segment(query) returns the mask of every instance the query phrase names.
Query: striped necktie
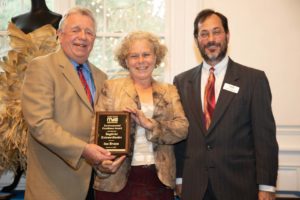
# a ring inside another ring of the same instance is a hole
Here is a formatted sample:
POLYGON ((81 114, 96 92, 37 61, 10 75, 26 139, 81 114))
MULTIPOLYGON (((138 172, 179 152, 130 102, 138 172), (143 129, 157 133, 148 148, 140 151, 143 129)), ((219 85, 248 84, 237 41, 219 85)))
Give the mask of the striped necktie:
POLYGON ((208 129, 211 123, 212 118, 215 107, 215 80, 214 71, 214 67, 211 67, 209 71, 211 71, 210 72, 207 83, 205 88, 204 99, 204 115, 205 125, 206 129, 208 129))
POLYGON ((89 87, 83 73, 83 65, 81 64, 80 63, 77 67, 77 72, 80 79, 82 83, 82 85, 83 85, 89 101, 90 101, 91 105, 93 105, 93 98, 89 87))

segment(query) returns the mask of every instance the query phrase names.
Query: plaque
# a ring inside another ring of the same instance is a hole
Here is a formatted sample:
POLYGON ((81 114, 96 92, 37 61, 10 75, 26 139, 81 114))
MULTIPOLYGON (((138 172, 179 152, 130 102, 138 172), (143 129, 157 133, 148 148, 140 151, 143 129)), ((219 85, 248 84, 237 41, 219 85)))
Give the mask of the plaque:
POLYGON ((120 155, 128 154, 129 149, 130 123, 130 113, 126 112, 116 111, 103 111, 99 112, 96 112, 96 126, 95 131, 96 135, 95 139, 97 144, 110 152, 115 155, 120 155))

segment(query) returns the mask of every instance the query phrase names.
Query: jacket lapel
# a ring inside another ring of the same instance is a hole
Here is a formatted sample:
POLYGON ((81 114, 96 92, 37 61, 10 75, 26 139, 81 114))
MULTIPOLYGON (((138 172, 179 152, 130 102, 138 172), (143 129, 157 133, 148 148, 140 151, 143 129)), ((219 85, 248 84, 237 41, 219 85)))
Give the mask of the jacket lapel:
POLYGON ((158 114, 158 113, 162 112, 161 108, 165 106, 166 105, 160 105, 162 101, 164 98, 164 96, 166 92, 166 90, 162 87, 161 87, 154 79, 152 83, 153 95, 153 101, 154 107, 153 116, 157 116, 158 114))
POLYGON ((127 77, 123 85, 124 90, 129 97, 136 103, 138 109, 141 109, 140 101, 139 101, 137 93, 135 89, 135 87, 133 81, 130 77, 127 77))
POLYGON ((102 88, 98 88, 101 86, 102 87, 105 80, 106 79, 102 79, 102 80, 98 78, 95 77, 96 73, 97 75, 96 69, 97 71, 96 67, 89 62, 88 63, 88 64, 90 68, 92 76, 94 82, 95 90, 94 99, 94 103, 95 105, 97 101, 98 102, 100 94, 100 92, 102 88))
POLYGON ((187 90, 188 94, 190 98, 188 98, 190 102, 190 109, 193 115, 194 115, 194 119, 198 119, 197 124, 199 124, 200 128, 201 128, 202 132, 206 132, 206 129, 204 128, 203 119, 203 113, 201 95, 201 78, 202 64, 201 64, 192 75, 188 81, 187 90))
MULTIPOLYGON (((130 77, 126 77, 128 78, 125 78, 124 85, 123 83, 122 90, 127 94, 130 99, 130 101, 127 101, 129 99, 125 99, 125 106, 135 106, 139 109, 141 109, 141 107, 139 99, 132 80, 130 77), (134 103, 132 104, 132 100, 134 103)), ((133 145, 135 142, 135 136, 136 124, 133 119, 132 121, 131 119, 131 126, 130 143, 131 143, 130 148, 130 156, 128 157, 130 161, 131 162, 134 145, 133 145)), ((124 98, 123 101, 124 103, 124 98)))
POLYGON ((211 125, 208 130, 208 134, 212 131, 223 115, 228 107, 229 107, 230 103, 235 95, 237 94, 223 89, 225 83, 236 86, 240 87, 239 82, 239 69, 235 67, 234 63, 230 58, 229 60, 227 70, 224 79, 220 92, 218 100, 216 106, 213 116, 211 125))
POLYGON ((74 88, 77 93, 81 99, 93 113, 93 109, 88 99, 83 86, 72 64, 61 49, 59 49, 57 53, 58 53, 59 57, 59 65, 63 74, 67 80, 74 88))

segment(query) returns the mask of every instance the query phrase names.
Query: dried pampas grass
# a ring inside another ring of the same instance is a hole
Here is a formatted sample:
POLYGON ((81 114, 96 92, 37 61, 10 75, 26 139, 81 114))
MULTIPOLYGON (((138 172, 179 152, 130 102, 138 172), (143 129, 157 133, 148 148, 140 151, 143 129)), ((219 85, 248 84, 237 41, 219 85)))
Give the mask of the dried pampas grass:
POLYGON ((21 107, 21 96, 22 84, 27 66, 32 59, 38 56, 42 56, 55 51, 58 45, 56 38, 56 30, 50 25, 43 26, 30 33, 26 34, 16 27, 13 23, 9 23, 8 30, 11 50, 9 50, 7 56, 2 58, 0 65, 4 72, 0 72, 0 177, 4 172, 11 171, 15 172, 18 168, 22 170, 26 170, 26 159, 27 139, 28 129, 23 117, 21 107))

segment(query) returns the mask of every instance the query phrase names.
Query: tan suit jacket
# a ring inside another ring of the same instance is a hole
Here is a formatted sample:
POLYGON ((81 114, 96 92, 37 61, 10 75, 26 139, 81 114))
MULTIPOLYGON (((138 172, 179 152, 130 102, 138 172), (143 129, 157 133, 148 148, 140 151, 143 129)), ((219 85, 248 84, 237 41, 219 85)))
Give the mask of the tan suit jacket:
MULTIPOLYGON (((155 125, 153 131, 146 130, 146 138, 153 143, 154 159, 158 177, 163 184, 173 189, 175 185, 175 174, 176 170, 175 157, 173 151, 173 144, 186 138, 188 126, 188 122, 185 116, 176 87, 172 85, 160 83, 153 81, 152 85, 153 89, 154 112, 152 120, 155 125)), ((131 78, 123 78, 121 79, 109 80, 105 82, 100 96, 101 100, 98 102, 97 109, 107 111, 123 111, 126 107, 139 108, 140 110, 140 102, 131 78)), ((132 121, 130 154, 116 173, 106 178, 96 177, 94 188, 101 191, 117 192, 124 188, 126 184, 131 164, 134 141, 135 129, 135 123, 132 121)))
MULTIPOLYGON (((57 52, 41 57, 34 59, 28 68, 25 76, 22 97, 22 106, 24 117, 29 126, 28 155, 28 165, 26 175, 26 184, 25 199, 36 200, 42 199, 45 200, 82 200, 86 197, 91 175, 91 166, 81 157, 84 147, 94 138, 92 127, 94 115, 94 110, 87 98, 86 94, 75 69, 69 60, 60 48, 57 52)), ((105 74, 89 63, 96 89, 95 98, 94 102, 97 102, 100 89, 103 85, 103 81, 107 78, 105 74)))

